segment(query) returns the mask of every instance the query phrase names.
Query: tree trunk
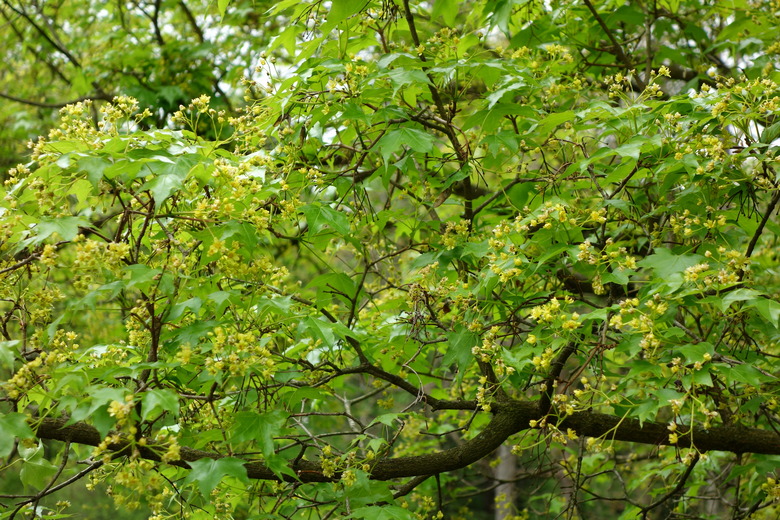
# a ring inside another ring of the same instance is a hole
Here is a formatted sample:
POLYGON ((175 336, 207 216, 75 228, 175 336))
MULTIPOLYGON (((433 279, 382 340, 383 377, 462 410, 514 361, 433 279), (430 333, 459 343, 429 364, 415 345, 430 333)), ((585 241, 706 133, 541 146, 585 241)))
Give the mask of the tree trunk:
POLYGON ((515 485, 513 481, 515 477, 517 469, 517 461, 515 456, 508 445, 504 444, 499 447, 496 453, 499 459, 499 463, 494 470, 494 478, 501 482, 495 489, 495 520, 503 520, 514 514, 514 503, 515 485))

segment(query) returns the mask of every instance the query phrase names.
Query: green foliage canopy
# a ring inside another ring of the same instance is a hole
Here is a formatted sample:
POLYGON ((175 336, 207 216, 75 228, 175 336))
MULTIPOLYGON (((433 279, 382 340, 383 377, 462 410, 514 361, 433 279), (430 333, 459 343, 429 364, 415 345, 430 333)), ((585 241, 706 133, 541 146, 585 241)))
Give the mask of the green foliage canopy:
MULTIPOLYGON (((2 386, 0 455, 20 481, 6 486, 4 518, 20 514, 76 476, 110 481, 119 504, 146 503, 156 517, 285 518, 459 518, 468 497, 491 487, 490 468, 479 462, 504 444, 510 447, 539 491, 517 494, 516 507, 539 518, 584 517, 606 508, 617 517, 689 514, 699 517, 770 518, 777 513, 780 278, 777 217, 780 90, 775 35, 777 2, 563 2, 560 6, 506 1, 279 2, 260 15, 251 2, 217 2, 209 23, 242 31, 258 15, 273 20, 249 71, 235 57, 220 63, 171 47, 171 55, 197 66, 191 101, 168 107, 162 69, 141 73, 159 95, 141 97, 123 81, 133 75, 85 71, 84 94, 114 91, 121 96, 72 103, 61 110, 59 124, 33 145, 32 156, 5 176, 0 214, 0 366, 7 376, 2 386), (221 70, 244 79, 246 108, 235 109, 216 75, 221 70)), ((190 12, 182 2, 158 2, 126 11, 132 17, 190 12)), ((2 14, 38 34, 32 11, 5 0, 2 14)), ((159 41, 177 20, 173 14, 141 37, 159 41)), ((91 11, 88 3, 73 2, 63 17, 91 11)), ((107 54, 93 65, 115 70, 118 57, 107 54)), ((226 52, 241 46, 227 38, 226 52)), ((144 61, 130 55, 128 68, 144 61)))

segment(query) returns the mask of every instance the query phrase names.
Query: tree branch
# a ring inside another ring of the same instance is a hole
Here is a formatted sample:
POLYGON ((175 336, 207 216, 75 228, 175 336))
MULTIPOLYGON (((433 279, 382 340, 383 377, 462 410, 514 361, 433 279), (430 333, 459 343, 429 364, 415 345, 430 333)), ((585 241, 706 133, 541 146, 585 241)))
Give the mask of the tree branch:
MULTIPOLYGON (((612 32, 598 13, 594 7, 590 0, 583 0, 585 5, 592 14, 597 22, 609 39, 612 44, 614 53, 623 64, 627 70, 633 69, 634 65, 625 53, 622 47, 615 37, 612 32)), ((638 75, 635 79, 641 90, 646 89, 646 84, 638 75)))
POLYGON ((74 65, 78 68, 82 68, 80 62, 63 46, 59 43, 55 41, 53 37, 48 34, 44 29, 31 18, 23 8, 18 9, 5 0, 4 0, 4 4, 10 9, 26 20, 50 45, 64 56, 74 65))
POLYGON ((70 101, 58 103, 47 103, 21 98, 0 92, 0 98, 2 98, 19 103, 42 108, 49 108, 58 109, 68 105, 88 100, 94 100, 98 99, 106 101, 112 101, 111 97, 104 94, 98 94, 91 96, 83 96, 70 101))
MULTIPOLYGON (((430 475, 464 468, 490 454, 511 435, 530 428, 529 421, 541 419, 537 401, 502 401, 494 404, 495 414, 489 424, 475 437, 454 448, 417 456, 379 459, 370 471, 371 478, 381 480, 430 475)), ((592 412, 583 411, 572 414, 558 423, 557 428, 565 430, 570 428, 579 435, 617 441, 625 441, 656 445, 671 445, 666 424, 644 421, 592 412)), ((694 447, 699 451, 722 451, 738 453, 780 454, 780 436, 773 432, 732 426, 709 428, 694 427, 685 435, 680 435, 675 447, 694 447)), ((95 427, 81 422, 69 425, 65 419, 42 418, 38 423, 36 433, 38 438, 64 441, 97 447, 103 439, 95 427)), ((131 455, 134 451, 143 458, 159 462, 166 447, 161 445, 140 446, 123 437, 119 442, 111 443, 107 448, 116 454, 131 455)), ((340 473, 326 478, 319 462, 296 460, 290 467, 301 482, 323 482, 339 480, 340 473)), ((216 459, 223 457, 217 453, 181 447, 180 460, 169 462, 175 466, 189 468, 188 463, 205 458, 216 459)), ((263 462, 251 461, 245 464, 249 478, 264 480, 280 480, 263 462)))

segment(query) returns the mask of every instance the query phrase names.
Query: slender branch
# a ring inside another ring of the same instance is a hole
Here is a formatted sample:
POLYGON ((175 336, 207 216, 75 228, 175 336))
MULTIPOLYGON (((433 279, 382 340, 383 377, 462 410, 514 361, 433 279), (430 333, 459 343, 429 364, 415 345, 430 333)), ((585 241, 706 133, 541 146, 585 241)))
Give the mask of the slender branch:
POLYGON ((649 512, 653 509, 661 505, 681 492, 693 470, 700 458, 699 454, 696 453, 675 487, 671 491, 648 506, 642 508, 642 518, 646 519, 649 512))
POLYGON ((4 17, 10 27, 19 40, 22 46, 26 48, 35 58, 37 60, 45 64, 52 72, 56 76, 66 83, 70 84, 70 81, 59 68, 50 60, 46 57, 42 56, 40 52, 30 45, 25 36, 16 26, 13 20, 8 15, 5 10, 0 10, 0 14, 4 17))
MULTIPOLYGON (((634 66, 630 59, 625 53, 622 47, 602 18, 596 10, 590 0, 582 0, 588 9, 592 14, 599 25, 605 33, 611 42, 613 47, 614 53, 627 69, 631 70, 634 66)), ((636 80, 639 87, 643 90, 647 86, 641 78, 637 77, 636 80)))
POLYGON ((771 200, 763 217, 749 243, 745 255, 749 259, 771 215, 780 201, 780 189, 778 189, 771 200))
POLYGON ((47 103, 21 98, 5 93, 0 92, 0 98, 2 98, 19 103, 42 108, 50 108, 57 109, 72 104, 88 100, 92 100, 99 99, 107 101, 111 101, 111 97, 104 94, 100 94, 89 96, 83 96, 70 101, 57 103, 47 103))
POLYGON ((396 499, 406 495, 412 491, 423 482, 428 479, 432 475, 422 475, 413 478, 405 484, 397 488, 397 489, 393 494, 393 498, 396 499))
MULTIPOLYGON (((453 114, 449 114, 446 110, 440 93, 427 69, 427 60, 423 53, 419 53, 420 60, 425 64, 423 68, 428 79, 428 88, 439 113, 442 118, 447 118, 445 130, 443 130, 452 144, 455 151, 462 166, 466 164, 468 158, 452 127, 451 119, 453 114)), ((405 18, 411 34, 412 40, 416 48, 420 47, 421 43, 417 33, 413 15, 409 4, 409 0, 403 0, 405 18)))
POLYGON ((29 256, 15 264, 1 270, 0 271, 0 275, 19 269, 24 266, 39 258, 40 254, 38 253, 34 253, 29 256))
POLYGON ((157 42, 161 47, 165 46, 165 41, 161 33, 159 21, 159 17, 161 8, 161 0, 155 0, 154 9, 151 18, 154 30, 155 38, 157 42))
POLYGON ((192 12, 187 6, 184 0, 180 0, 178 4, 184 13, 191 27, 196 34, 197 38, 200 43, 204 43, 205 40, 203 31, 198 24, 196 18, 192 12))
POLYGON ((559 353, 551 365, 549 374, 544 383, 546 387, 542 393, 539 402, 539 410, 542 415, 549 413, 552 407, 552 396, 555 391, 555 383, 562 371, 567 360, 576 350, 576 344, 570 341, 559 353))
POLYGON ((66 57, 67 57, 70 62, 78 68, 81 68, 81 64, 66 48, 54 41, 54 39, 40 26, 30 17, 24 9, 18 9, 12 5, 6 0, 2 2, 10 9, 26 20, 49 44, 66 57))

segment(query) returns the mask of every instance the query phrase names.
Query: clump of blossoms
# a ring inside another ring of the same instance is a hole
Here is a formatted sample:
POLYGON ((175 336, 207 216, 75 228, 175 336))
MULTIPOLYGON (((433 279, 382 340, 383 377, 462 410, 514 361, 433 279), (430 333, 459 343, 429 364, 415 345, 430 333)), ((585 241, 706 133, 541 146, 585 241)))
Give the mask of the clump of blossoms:
POLYGON ((81 141, 91 148, 98 149, 103 147, 106 139, 132 130, 134 125, 153 115, 148 108, 139 112, 139 105, 136 99, 126 96, 118 96, 110 103, 102 104, 97 111, 101 117, 96 126, 93 121, 93 100, 87 100, 65 106, 60 111, 60 125, 49 132, 48 137, 29 144, 33 151, 33 160, 40 160, 46 156, 48 142, 66 140, 81 141))
POLYGON ((447 222, 443 237, 442 238, 442 242, 447 249, 453 249, 458 243, 468 239, 470 223, 464 219, 459 219, 459 222, 447 222))
POLYGON ((47 368, 51 366, 57 361, 58 355, 51 351, 50 353, 41 355, 21 366, 13 375, 10 379, 3 383, 2 387, 9 398, 14 399, 18 398, 36 386, 48 377, 45 374, 47 368))
MULTIPOLYGON (((514 226, 516 231, 521 232, 526 232, 535 230, 540 228, 547 229, 551 229, 554 223, 565 223, 571 225, 576 224, 576 219, 569 216, 569 208, 562 203, 554 203, 548 200, 544 205, 537 209, 533 214, 526 216, 518 215, 515 220, 514 226)), ((524 208, 524 212, 528 214, 528 208, 524 208)))
POLYGON ((110 481, 107 491, 108 495, 112 497, 116 506, 124 510, 137 510, 143 503, 148 506, 152 514, 151 518, 169 518, 163 514, 170 501, 175 498, 166 478, 159 473, 154 471, 154 462, 142 459, 135 456, 121 463, 116 463, 109 461, 101 468, 90 475, 90 481, 87 485, 87 489, 94 489, 101 480, 110 481))
POLYGON ((513 367, 506 365, 500 354, 502 346, 497 337, 500 331, 499 326, 493 326, 483 335, 481 344, 472 348, 472 354, 480 361, 484 363, 492 363, 496 375, 500 377, 513 374, 515 370, 513 367))
MULTIPOLYGON (((547 347, 542 353, 541 355, 534 356, 532 359, 532 363, 538 370, 545 371, 549 369, 552 363, 555 353, 551 347, 547 347)), ((536 340, 534 335, 533 340, 534 344, 536 340)))
POLYGON ((491 271, 500 277, 498 278, 503 284, 514 278, 518 278, 522 276, 524 272, 522 268, 524 261, 524 257, 516 245, 512 242, 510 234, 513 232, 513 228, 509 221, 503 221, 494 227, 491 238, 488 239, 488 244, 492 250, 487 255, 491 271))
POLYGON ((433 53, 435 60, 444 60, 457 55, 457 48, 460 41, 457 30, 448 27, 444 27, 427 40, 426 47, 429 51, 433 53))
POLYGON ((202 95, 194 99, 186 106, 180 105, 179 110, 174 113, 172 117, 172 122, 179 125, 186 126, 194 133, 197 134, 209 128, 213 134, 218 136, 222 134, 226 128, 228 123, 228 118, 226 112, 222 110, 218 111, 210 107, 211 97, 206 95, 202 95))
POLYGON ((703 236, 715 229, 722 229, 727 223, 726 217, 723 214, 709 218, 692 214, 690 210, 686 209, 680 214, 672 215, 669 220, 672 231, 678 236, 685 239, 697 236, 703 236))
POLYGON ((269 350, 263 345, 267 344, 251 332, 230 331, 221 326, 215 328, 209 334, 211 341, 211 352, 204 362, 206 370, 212 375, 226 371, 232 375, 240 375, 249 373, 253 371, 258 371, 266 378, 271 377, 275 363, 269 350))
POLYGON ((621 73, 619 73, 613 76, 608 76, 605 78, 605 82, 608 88, 610 98, 618 98, 623 96, 625 92, 631 91, 631 78, 621 73))
POLYGON ((262 284, 279 284, 289 277, 289 272, 285 266, 274 265, 272 259, 266 256, 261 256, 248 262, 240 253, 241 244, 237 241, 228 244, 220 240, 215 240, 211 245, 207 253, 211 257, 216 257, 216 266, 222 274, 231 278, 244 280, 262 284))
POLYGON ((493 392, 493 385, 488 380, 487 376, 480 376, 479 381, 480 386, 477 390, 476 399, 478 405, 483 411, 488 412, 492 409, 489 399, 493 392))
POLYGON ((128 342, 131 346, 138 347, 144 347, 150 344, 151 340, 151 333, 147 327, 147 323, 150 317, 148 305, 144 301, 139 299, 129 313, 129 317, 125 322, 125 328, 128 334, 128 342))
POLYGON ((366 454, 365 458, 361 460, 356 451, 350 451, 343 455, 334 454, 332 446, 326 444, 321 448, 320 459, 323 475, 329 478, 333 478, 337 473, 341 472, 339 482, 344 486, 349 487, 356 484, 359 472, 365 472, 370 471, 371 467, 370 461, 374 460, 376 455, 373 451, 369 450, 366 454))
MULTIPOLYGON (((549 302, 532 308, 529 315, 540 324, 550 324, 554 322, 559 324, 560 328, 565 331, 572 331, 578 328, 580 324, 579 320, 580 316, 577 312, 570 314, 563 312, 561 301, 557 298, 553 297, 549 302)), ((573 299, 567 295, 562 302, 569 304, 573 303, 573 299)))
POLYGON ((75 332, 58 329, 53 337, 45 347, 41 343, 41 332, 37 332, 30 338, 27 347, 30 352, 38 353, 24 364, 6 381, 0 386, 10 399, 17 399, 50 377, 49 373, 54 367, 71 359, 74 353, 80 346, 75 340, 79 337, 75 332))

